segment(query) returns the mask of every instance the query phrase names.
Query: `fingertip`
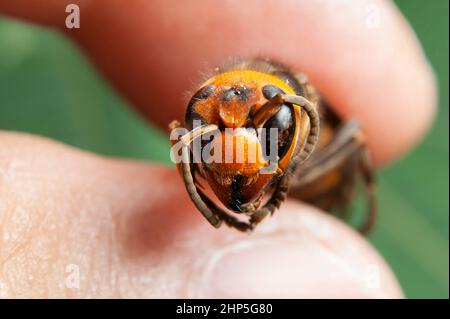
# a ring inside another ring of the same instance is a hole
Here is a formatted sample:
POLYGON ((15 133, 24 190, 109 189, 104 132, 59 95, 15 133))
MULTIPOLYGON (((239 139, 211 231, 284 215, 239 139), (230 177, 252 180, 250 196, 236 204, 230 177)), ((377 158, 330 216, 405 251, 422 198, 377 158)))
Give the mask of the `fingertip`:
MULTIPOLYGON (((395 277, 381 256, 361 236, 338 220, 310 206, 287 201, 272 218, 267 218, 249 237, 231 233, 214 246, 203 250, 201 266, 195 270, 202 276, 195 277, 196 286, 190 292, 190 297, 218 298, 402 298, 403 295, 395 277)), ((221 236, 220 230, 212 237, 221 236)), ((234 230, 225 229, 226 233, 234 230)))

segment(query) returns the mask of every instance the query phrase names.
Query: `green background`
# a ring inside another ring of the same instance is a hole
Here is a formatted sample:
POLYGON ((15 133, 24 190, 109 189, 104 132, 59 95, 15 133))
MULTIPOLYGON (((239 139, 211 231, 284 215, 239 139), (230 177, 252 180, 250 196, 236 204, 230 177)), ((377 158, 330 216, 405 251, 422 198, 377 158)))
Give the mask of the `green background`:
MULTIPOLYGON (((47 136, 81 148, 108 155, 123 156, 168 162, 169 146, 165 136, 140 118, 100 77, 73 43, 56 32, 0 17, 0 129, 24 131, 47 136)), ((421 145, 405 159, 379 173, 379 193, 380 215, 379 222, 370 239, 388 261, 399 279, 407 297, 422 298, 438 297, 448 299, 449 279, 448 221, 449 207, 449 147, 448 72, 449 68, 448 17, 448 0, 420 1, 403 0, 396 2, 414 28, 438 76, 440 89, 439 98, 439 112, 432 131, 421 145)))

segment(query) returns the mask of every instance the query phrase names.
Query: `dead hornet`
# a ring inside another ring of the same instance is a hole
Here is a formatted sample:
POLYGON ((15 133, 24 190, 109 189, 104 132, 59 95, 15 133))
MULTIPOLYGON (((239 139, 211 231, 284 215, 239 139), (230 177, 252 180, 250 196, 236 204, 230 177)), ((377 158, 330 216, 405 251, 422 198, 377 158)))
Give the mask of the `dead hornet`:
POLYGON ((373 173, 364 136, 356 120, 344 120, 326 104, 304 74, 296 74, 280 64, 266 60, 238 61, 219 70, 201 85, 188 104, 183 127, 178 121, 173 121, 169 126, 172 144, 179 146, 172 149, 182 160, 177 164, 189 195, 195 205, 212 226, 219 228, 222 222, 241 231, 250 231, 265 217, 275 211, 288 195, 317 206, 326 211, 337 208, 345 211, 353 198, 359 176, 364 181, 368 211, 360 231, 366 234, 373 225, 376 213, 373 173), (276 164, 273 170, 263 171, 273 164, 267 158, 267 151, 275 139, 277 147, 276 164), (206 183, 223 205, 207 195, 206 183), (237 148, 243 149, 243 157, 238 161, 235 155, 237 148), (250 149, 256 149, 256 160, 250 161, 250 149), (214 160, 201 156, 205 153, 218 155, 214 160), (232 152, 232 160, 224 160, 223 153, 232 152), (276 132, 275 138, 267 132, 274 128, 276 132), (199 141, 201 146, 195 149, 192 145, 199 141), (208 134, 210 143, 206 144, 204 138, 208 134), (232 143, 221 143, 228 139, 232 143), (175 133, 181 129, 184 134, 175 133))

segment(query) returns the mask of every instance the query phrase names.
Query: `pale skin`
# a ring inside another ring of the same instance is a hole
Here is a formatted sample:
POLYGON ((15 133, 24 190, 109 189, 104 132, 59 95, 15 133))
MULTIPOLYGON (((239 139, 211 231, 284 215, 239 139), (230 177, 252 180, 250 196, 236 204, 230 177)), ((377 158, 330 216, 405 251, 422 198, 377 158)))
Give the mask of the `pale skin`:
MULTIPOLYGON (((101 157, 44 138, 13 132, 1 132, 0 138, 0 297, 309 297, 396 298, 404 296, 395 277, 381 255, 362 237, 335 217, 290 199, 271 218, 267 218, 250 236, 225 227, 217 230, 209 225, 189 200, 180 177, 174 168, 152 163, 101 157), (80 278, 77 288, 73 275, 77 270, 80 278)), ((59 28, 73 38, 89 56, 108 81, 143 114, 151 121, 165 128, 172 119, 182 119, 186 101, 184 93, 195 88, 203 73, 232 56, 267 56, 308 74, 311 80, 341 115, 358 118, 367 135, 369 147, 378 166, 386 164, 406 154, 423 136, 432 123, 436 101, 434 76, 411 29, 395 7, 388 1, 370 1, 379 7, 381 20, 377 28, 365 28, 366 2, 358 0, 342 3, 333 0, 309 1, 220 1, 220 10, 210 1, 186 1, 181 7, 171 0, 137 1, 130 6, 130 1, 79 1, 82 16, 80 30, 64 30, 66 1, 50 1, 0 0, 0 13, 59 28)))

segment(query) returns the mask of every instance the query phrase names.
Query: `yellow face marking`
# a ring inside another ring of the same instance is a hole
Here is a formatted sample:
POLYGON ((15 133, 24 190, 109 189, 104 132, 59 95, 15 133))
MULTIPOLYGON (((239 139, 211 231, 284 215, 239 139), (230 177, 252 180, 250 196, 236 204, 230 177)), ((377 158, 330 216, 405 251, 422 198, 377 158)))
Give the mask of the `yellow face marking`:
POLYGON ((232 86, 241 85, 252 84, 256 87, 263 86, 267 84, 271 84, 277 86, 281 89, 288 94, 295 94, 294 90, 287 84, 279 78, 273 75, 266 73, 250 70, 236 70, 219 74, 211 78, 202 85, 201 87, 208 85, 213 84, 217 86, 232 86))

